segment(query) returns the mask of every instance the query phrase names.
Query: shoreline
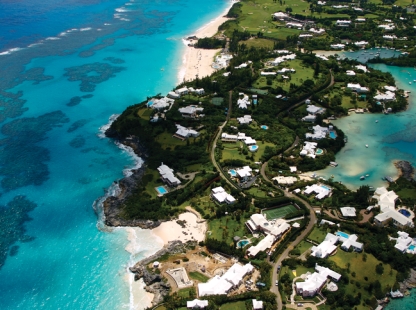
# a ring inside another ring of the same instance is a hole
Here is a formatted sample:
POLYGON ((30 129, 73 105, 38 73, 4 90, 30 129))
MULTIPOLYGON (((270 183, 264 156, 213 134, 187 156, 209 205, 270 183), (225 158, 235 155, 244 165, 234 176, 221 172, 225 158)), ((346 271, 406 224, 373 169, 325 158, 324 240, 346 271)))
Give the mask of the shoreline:
MULTIPOLYGON (((215 55, 221 51, 221 49, 201 49, 191 46, 187 46, 192 42, 185 39, 182 40, 186 46, 182 58, 182 64, 177 75, 179 84, 185 81, 189 81, 194 79, 198 76, 200 78, 208 76, 215 72, 211 65, 212 65, 215 55)), ((230 1, 230 5, 218 16, 197 30, 193 34, 186 36, 189 37, 194 36, 198 38, 213 37, 218 31, 218 27, 227 21, 233 19, 225 16, 233 5, 239 1, 230 1)))

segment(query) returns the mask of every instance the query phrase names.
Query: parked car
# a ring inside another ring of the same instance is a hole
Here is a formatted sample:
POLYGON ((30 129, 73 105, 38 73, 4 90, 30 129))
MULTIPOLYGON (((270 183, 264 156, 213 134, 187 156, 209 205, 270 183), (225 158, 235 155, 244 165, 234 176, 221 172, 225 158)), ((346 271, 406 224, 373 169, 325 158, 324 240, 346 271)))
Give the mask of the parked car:
POLYGON ((278 286, 278 281, 277 279, 275 285, 278 286))

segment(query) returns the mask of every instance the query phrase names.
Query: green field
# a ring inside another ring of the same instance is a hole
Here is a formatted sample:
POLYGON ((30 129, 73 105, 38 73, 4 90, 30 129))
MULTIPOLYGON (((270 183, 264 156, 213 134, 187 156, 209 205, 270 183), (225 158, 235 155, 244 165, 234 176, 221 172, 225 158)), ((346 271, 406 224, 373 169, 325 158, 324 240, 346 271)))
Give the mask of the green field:
POLYGON ((194 287, 188 287, 190 288, 185 288, 178 291, 178 295, 181 297, 186 298, 186 299, 196 297, 196 291, 194 287))
MULTIPOLYGON (((239 302, 227 303, 225 304, 220 307, 220 310, 247 310, 248 308, 246 306, 245 301, 237 301, 239 302)), ((251 309, 250 307, 249 309, 251 309)))
POLYGON ((274 47, 274 42, 271 40, 259 38, 260 39, 251 39, 244 41, 239 42, 240 46, 242 44, 244 44, 249 48, 253 47, 258 48, 264 48, 273 49, 274 47))
POLYGON ((254 161, 252 162, 260 161, 260 159, 264 153, 265 149, 267 146, 272 147, 276 146, 275 145, 269 142, 265 142, 257 141, 257 145, 258 147, 257 151, 253 152, 248 151, 247 155, 245 155, 241 153, 240 152, 240 147, 247 148, 244 144, 240 142, 234 143, 223 143, 224 149, 222 152, 222 161, 224 161, 228 159, 239 159, 245 161, 254 161), (245 158, 247 156, 250 158, 253 156, 253 160, 245 158))
POLYGON ((292 213, 299 210, 294 206, 292 205, 287 205, 273 209, 263 211, 263 213, 269 221, 270 220, 275 219, 282 218, 288 214, 292 213))
POLYGON ((319 228, 321 227, 316 226, 312 231, 307 238, 318 243, 320 243, 324 240, 326 235, 327 235, 327 231, 323 229, 319 228))
POLYGON ((230 216, 224 216, 220 218, 209 221, 209 231, 212 233, 208 233, 207 236, 209 238, 216 239, 220 241, 224 241, 229 244, 233 244, 233 237, 236 236, 242 237, 249 234, 245 224, 246 219, 242 215, 239 222, 230 216))
POLYGON ((189 272, 189 277, 194 280, 196 280, 202 283, 204 283, 208 281, 209 279, 210 278, 205 275, 199 272, 189 272))

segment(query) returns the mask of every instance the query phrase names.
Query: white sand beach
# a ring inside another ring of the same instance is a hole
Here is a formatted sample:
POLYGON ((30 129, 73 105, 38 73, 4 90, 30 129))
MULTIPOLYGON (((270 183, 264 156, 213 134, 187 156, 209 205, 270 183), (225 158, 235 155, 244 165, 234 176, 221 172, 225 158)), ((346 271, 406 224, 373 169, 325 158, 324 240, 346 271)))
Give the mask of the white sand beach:
MULTIPOLYGON (((211 75, 215 70, 211 66, 215 55, 221 51, 221 49, 212 50, 210 49, 199 49, 187 46, 183 58, 183 64, 178 74, 179 84, 185 80, 191 80, 196 78, 197 75, 200 78, 211 75)), ((195 36, 199 38, 211 37, 218 32, 218 27, 230 18, 224 17, 234 2, 230 2, 230 6, 218 17, 202 27, 190 36, 195 36)), ((192 42, 184 40, 184 43, 187 45, 192 42)))
POLYGON ((152 230, 153 233, 163 240, 164 244, 166 244, 170 241, 176 240, 180 240, 184 242, 191 240, 202 241, 205 239, 205 234, 207 229, 205 221, 201 220, 194 214, 190 212, 186 212, 179 215, 179 221, 185 221, 184 228, 178 224, 176 220, 165 222, 156 228, 152 230))

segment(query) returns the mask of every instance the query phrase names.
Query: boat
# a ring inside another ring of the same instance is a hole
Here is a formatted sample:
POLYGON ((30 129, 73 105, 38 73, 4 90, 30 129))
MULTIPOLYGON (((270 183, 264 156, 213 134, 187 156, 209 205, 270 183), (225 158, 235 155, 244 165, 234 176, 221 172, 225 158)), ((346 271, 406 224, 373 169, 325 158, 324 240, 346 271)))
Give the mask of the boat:
POLYGON ((163 67, 159 70, 164 71, 164 68, 163 67))
POLYGON ((361 176, 360 179, 361 180, 365 180, 365 176, 361 176))
POLYGON ((369 177, 369 174, 366 174, 365 177, 369 177))
POLYGON ((368 148, 368 144, 366 144, 365 147, 368 148))
POLYGON ((413 82, 409 82, 409 85, 413 84, 411 83, 413 82))
POLYGON ((375 123, 378 123, 378 120, 376 120, 375 123))

